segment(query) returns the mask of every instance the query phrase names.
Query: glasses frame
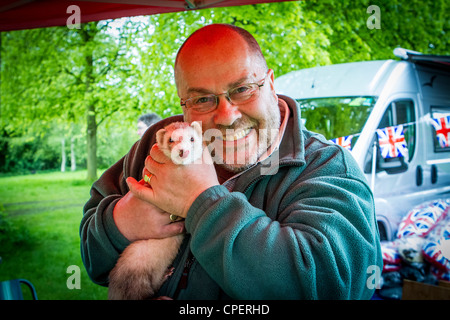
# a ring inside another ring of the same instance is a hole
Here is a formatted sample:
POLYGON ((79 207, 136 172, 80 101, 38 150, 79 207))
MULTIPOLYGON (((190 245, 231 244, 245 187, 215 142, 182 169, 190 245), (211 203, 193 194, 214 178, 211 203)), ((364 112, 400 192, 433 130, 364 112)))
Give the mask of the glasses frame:
MULTIPOLYGON (((224 95, 229 102, 231 104, 235 105, 231 100, 230 96, 229 95, 230 91, 236 90, 238 88, 244 86, 257 85, 259 90, 264 86, 268 73, 267 73, 262 80, 252 83, 244 83, 238 86, 234 87, 223 93, 217 94, 210 94, 200 95, 189 98, 185 100, 181 99, 180 104, 180 105, 188 110, 195 110, 195 108, 186 106, 186 102, 190 100, 199 98, 203 97, 207 97, 214 96, 215 98, 216 104, 214 108, 205 112, 200 112, 203 113, 207 113, 216 110, 219 104, 219 96, 224 95)), ((245 101, 241 103, 244 103, 248 101, 248 100, 245 101)), ((251 96, 249 99, 250 100, 251 96)))

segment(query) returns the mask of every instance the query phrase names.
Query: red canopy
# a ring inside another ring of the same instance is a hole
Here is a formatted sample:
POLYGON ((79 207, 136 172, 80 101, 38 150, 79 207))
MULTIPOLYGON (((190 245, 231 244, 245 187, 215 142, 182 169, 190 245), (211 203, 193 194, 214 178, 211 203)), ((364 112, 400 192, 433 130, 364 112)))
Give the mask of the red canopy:
POLYGON ((80 8, 80 23, 108 19, 112 19, 129 16, 146 15, 214 7, 236 6, 243 5, 261 3, 287 1, 285 0, 129 0, 95 0, 97 1, 87 0, 72 1, 66 0, 0 0, 0 31, 14 30, 66 25, 67 21, 75 11, 68 10, 68 6, 75 5, 80 8))

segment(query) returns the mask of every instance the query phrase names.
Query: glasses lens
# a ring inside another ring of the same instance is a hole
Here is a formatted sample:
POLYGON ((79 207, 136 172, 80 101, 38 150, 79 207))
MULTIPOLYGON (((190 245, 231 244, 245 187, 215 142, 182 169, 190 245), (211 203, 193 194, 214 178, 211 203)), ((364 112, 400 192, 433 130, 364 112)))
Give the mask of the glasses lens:
POLYGON ((194 97, 186 100, 184 104, 186 108, 194 110, 200 113, 206 113, 212 111, 217 107, 218 103, 218 96, 225 95, 228 100, 232 103, 235 104, 249 101, 259 96, 259 88, 264 85, 264 78, 260 84, 255 83, 247 84, 242 85, 235 88, 230 89, 227 93, 216 95, 212 94, 203 96, 194 97))
POLYGON ((257 84, 246 84, 248 85, 243 85, 233 89, 229 91, 229 95, 230 99, 233 103, 245 102, 253 97, 255 97, 258 91, 259 87, 257 84))
POLYGON ((207 112, 215 108, 217 103, 215 95, 209 95, 205 96, 201 96, 192 98, 187 100, 186 103, 187 107, 193 109, 198 112, 207 112))

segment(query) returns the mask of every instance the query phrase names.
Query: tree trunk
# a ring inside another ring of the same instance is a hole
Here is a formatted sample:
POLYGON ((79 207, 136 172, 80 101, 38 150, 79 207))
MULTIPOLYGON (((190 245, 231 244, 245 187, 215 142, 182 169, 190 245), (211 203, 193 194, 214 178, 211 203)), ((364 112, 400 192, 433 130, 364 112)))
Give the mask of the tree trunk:
POLYGON ((61 151, 62 156, 61 161, 61 172, 65 172, 66 162, 65 144, 65 138, 62 138, 61 141, 61 146, 62 144, 61 151))
POLYGON ((95 105, 89 105, 87 115, 87 163, 88 173, 87 180, 93 181, 97 179, 97 153, 96 155, 97 149, 97 125, 95 117, 95 105))
POLYGON ((97 132, 96 111, 94 102, 91 96, 91 85, 93 82, 94 75, 93 74, 93 56, 91 51, 85 58, 87 67, 86 69, 85 92, 85 100, 87 104, 87 161, 87 180, 92 181, 97 180, 97 132))
POLYGON ((74 143, 75 141, 74 137, 72 137, 71 140, 71 171, 75 171, 76 169, 76 162, 75 147, 74 143))

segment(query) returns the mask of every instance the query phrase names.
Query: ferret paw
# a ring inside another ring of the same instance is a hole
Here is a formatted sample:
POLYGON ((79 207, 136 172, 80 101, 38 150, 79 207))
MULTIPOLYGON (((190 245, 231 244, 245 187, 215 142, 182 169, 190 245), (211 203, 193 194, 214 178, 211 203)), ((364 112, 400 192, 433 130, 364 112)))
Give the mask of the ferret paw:
POLYGON ((173 275, 175 268, 173 267, 169 267, 164 276, 166 278, 164 279, 168 279, 171 276, 173 275))

